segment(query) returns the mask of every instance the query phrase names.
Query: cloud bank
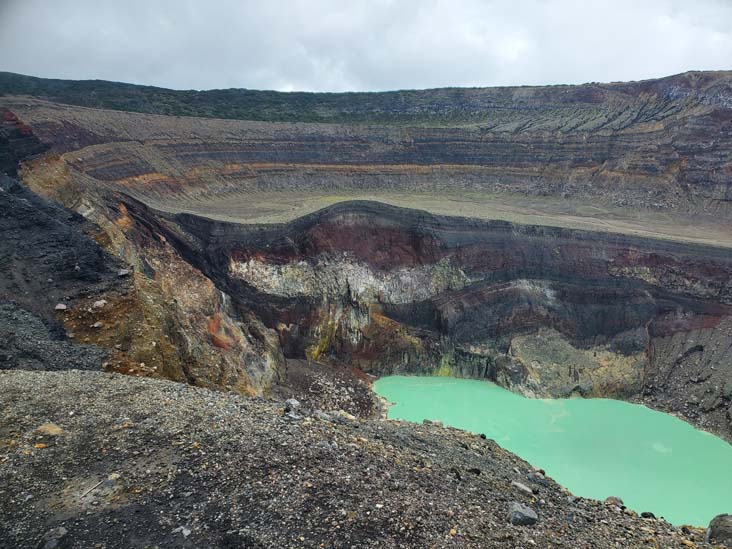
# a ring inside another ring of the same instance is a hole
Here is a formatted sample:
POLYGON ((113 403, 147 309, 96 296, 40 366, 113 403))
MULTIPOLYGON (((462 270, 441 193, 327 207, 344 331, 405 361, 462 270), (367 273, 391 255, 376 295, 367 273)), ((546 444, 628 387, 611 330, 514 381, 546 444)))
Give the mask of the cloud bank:
POLYGON ((692 70, 732 69, 732 2, 725 0, 596 0, 399 0, 207 0, 130 0, 107 2, 96 0, 0 0, 0 70, 50 77, 79 79, 96 78, 183 89, 244 88, 321 91, 377 90, 455 86, 528 85, 646 79, 692 70))

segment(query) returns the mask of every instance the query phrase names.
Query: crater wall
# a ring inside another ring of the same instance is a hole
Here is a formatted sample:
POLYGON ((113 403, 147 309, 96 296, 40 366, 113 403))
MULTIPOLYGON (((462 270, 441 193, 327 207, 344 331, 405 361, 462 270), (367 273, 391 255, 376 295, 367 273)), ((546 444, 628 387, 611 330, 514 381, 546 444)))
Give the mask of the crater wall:
POLYGON ((729 433, 732 368, 732 258, 727 249, 618 235, 439 216, 367 202, 343 203, 286 224, 254 226, 219 222, 193 215, 154 212, 140 202, 129 202, 128 210, 133 218, 154 221, 155 229, 230 296, 240 314, 253 313, 276 332, 285 356, 354 365, 375 375, 409 372, 486 378, 531 396, 565 397, 575 395, 639 399, 681 414, 713 430, 729 433))
POLYGON ((166 376, 195 383, 261 395, 279 380, 286 358, 354 365, 375 375, 415 372, 486 378, 531 396, 605 396, 634 399, 681 414, 698 425, 730 437, 732 386, 732 256, 732 90, 730 73, 690 73, 647 82, 472 90, 430 90, 340 98, 325 96, 259 96, 256 120, 216 119, 205 109, 179 111, 205 117, 161 116, 155 102, 141 105, 146 114, 87 107, 82 94, 68 104, 48 102, 49 95, 0 97, 5 122, 0 137, 4 165, 14 167, 24 158, 19 174, 34 191, 57 200, 98 225, 104 246, 132 266, 142 326, 136 326, 132 357, 147 367, 155 358, 149 338, 167 338, 165 363, 177 364, 166 376), (341 202, 356 195, 382 201, 341 202), (409 209, 385 205, 396 196, 409 209))

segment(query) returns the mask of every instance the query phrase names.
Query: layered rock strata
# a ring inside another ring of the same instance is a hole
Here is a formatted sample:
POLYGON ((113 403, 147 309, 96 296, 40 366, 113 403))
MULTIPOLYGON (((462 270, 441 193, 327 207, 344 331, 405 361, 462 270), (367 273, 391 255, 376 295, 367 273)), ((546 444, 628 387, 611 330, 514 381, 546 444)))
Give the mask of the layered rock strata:
MULTIPOLYGON (((703 427, 730 437, 730 210, 732 111, 729 73, 690 73, 660 80, 625 84, 406 93, 384 120, 371 111, 375 124, 357 124, 342 112, 328 123, 303 123, 293 113, 286 123, 172 117, 73 107, 22 97, 2 97, 11 126, 31 127, 49 153, 25 159, 20 174, 31 189, 62 202, 100 227, 99 242, 131 266, 136 304, 112 309, 139 322, 126 332, 117 325, 94 331, 88 303, 68 316, 64 329, 127 354, 111 367, 258 395, 285 378, 286 358, 346 363, 377 375, 395 372, 426 372, 486 378, 533 396, 607 396, 636 399, 679 413, 703 427), (545 215, 548 226, 442 216, 366 202, 340 204, 282 224, 241 225, 195 215, 213 203, 232 202, 232 210, 288 212, 288 196, 304 192, 320 198, 350 190, 454 196, 469 204, 474 196, 524 196, 562 210, 562 216, 545 215), (655 239, 628 235, 607 205, 619 208, 655 239), (663 231, 689 218, 700 225, 682 240, 663 231), (579 212, 599 230, 570 230, 561 226, 579 212)), ((365 117, 375 103, 366 101, 357 108, 365 117)))
MULTIPOLYGON (((85 213, 92 221, 36 194, 14 178, 0 176, 0 369, 107 369, 141 376, 162 377, 198 385, 255 394, 270 388, 285 363, 275 337, 253 317, 245 323, 230 316, 227 296, 199 271, 183 260, 173 248, 146 232, 145 225, 132 228, 123 208, 114 217, 90 216, 95 204, 104 209, 100 196, 90 193, 84 197, 85 213)), ((20 145, 12 139, 0 141, 0 157, 16 162, 39 150, 39 141, 30 133, 20 145)), ((18 165, 9 165, 7 171, 14 174, 18 165)))
POLYGON ((376 375, 404 372, 483 377, 532 396, 606 396, 618 398, 641 397, 659 407, 674 410, 715 431, 729 435, 732 350, 732 257, 727 249, 624 236, 439 216, 367 202, 343 203, 283 225, 246 225, 218 222, 187 214, 167 215, 128 199, 126 211, 136 224, 148 224, 184 257, 232 297, 232 306, 241 316, 253 314, 277 334, 285 356, 351 364, 376 375))
MULTIPOLYGON (((147 200, 195 211, 195 200, 229 194, 279 190, 327 192, 346 190, 515 193, 520 195, 595 201, 619 207, 709 213, 730 218, 732 159, 732 75, 723 72, 686 74, 645 82, 568 86, 442 90, 351 96, 347 107, 333 107, 331 95, 311 95, 314 111, 341 113, 321 119, 338 123, 307 123, 307 111, 288 110, 283 123, 156 116, 73 107, 24 98, 0 98, 2 103, 32 128, 61 157, 63 169, 72 170, 73 176, 121 186, 147 200)), ((199 95, 197 103, 205 106, 206 95, 199 95)), ((22 89, 7 83, 7 91, 22 89)), ((266 93, 258 100, 266 104, 266 93)))

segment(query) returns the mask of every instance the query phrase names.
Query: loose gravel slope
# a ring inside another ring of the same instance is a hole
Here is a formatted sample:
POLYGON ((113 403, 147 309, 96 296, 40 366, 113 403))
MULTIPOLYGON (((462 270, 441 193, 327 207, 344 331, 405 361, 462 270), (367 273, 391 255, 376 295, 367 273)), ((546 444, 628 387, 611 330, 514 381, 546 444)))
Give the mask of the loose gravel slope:
POLYGON ((417 425, 385 420, 364 420, 333 412, 327 414, 301 409, 287 416, 282 403, 205 390, 171 382, 95 372, 70 370, 61 372, 0 371, 0 547, 279 547, 673 547, 702 546, 702 530, 676 528, 661 520, 641 518, 614 505, 574 497, 520 459, 480 436, 435 425, 417 425), (530 506, 538 515, 538 523, 526 526, 513 525, 508 519, 508 508, 514 501, 530 506))

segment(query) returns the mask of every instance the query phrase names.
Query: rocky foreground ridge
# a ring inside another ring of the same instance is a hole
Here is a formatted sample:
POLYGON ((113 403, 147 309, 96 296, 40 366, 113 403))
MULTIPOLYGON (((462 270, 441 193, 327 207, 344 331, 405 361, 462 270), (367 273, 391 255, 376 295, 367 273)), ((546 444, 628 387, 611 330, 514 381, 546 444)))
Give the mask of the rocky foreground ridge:
POLYGON ((435 425, 416 425, 393 421, 358 419, 343 413, 326 413, 291 404, 288 414, 280 403, 190 387, 183 384, 97 372, 0 372, 0 548, 162 547, 644 547, 706 547, 703 529, 675 527, 660 519, 640 517, 617 501, 605 503, 574 497, 526 463, 483 437, 435 425))

